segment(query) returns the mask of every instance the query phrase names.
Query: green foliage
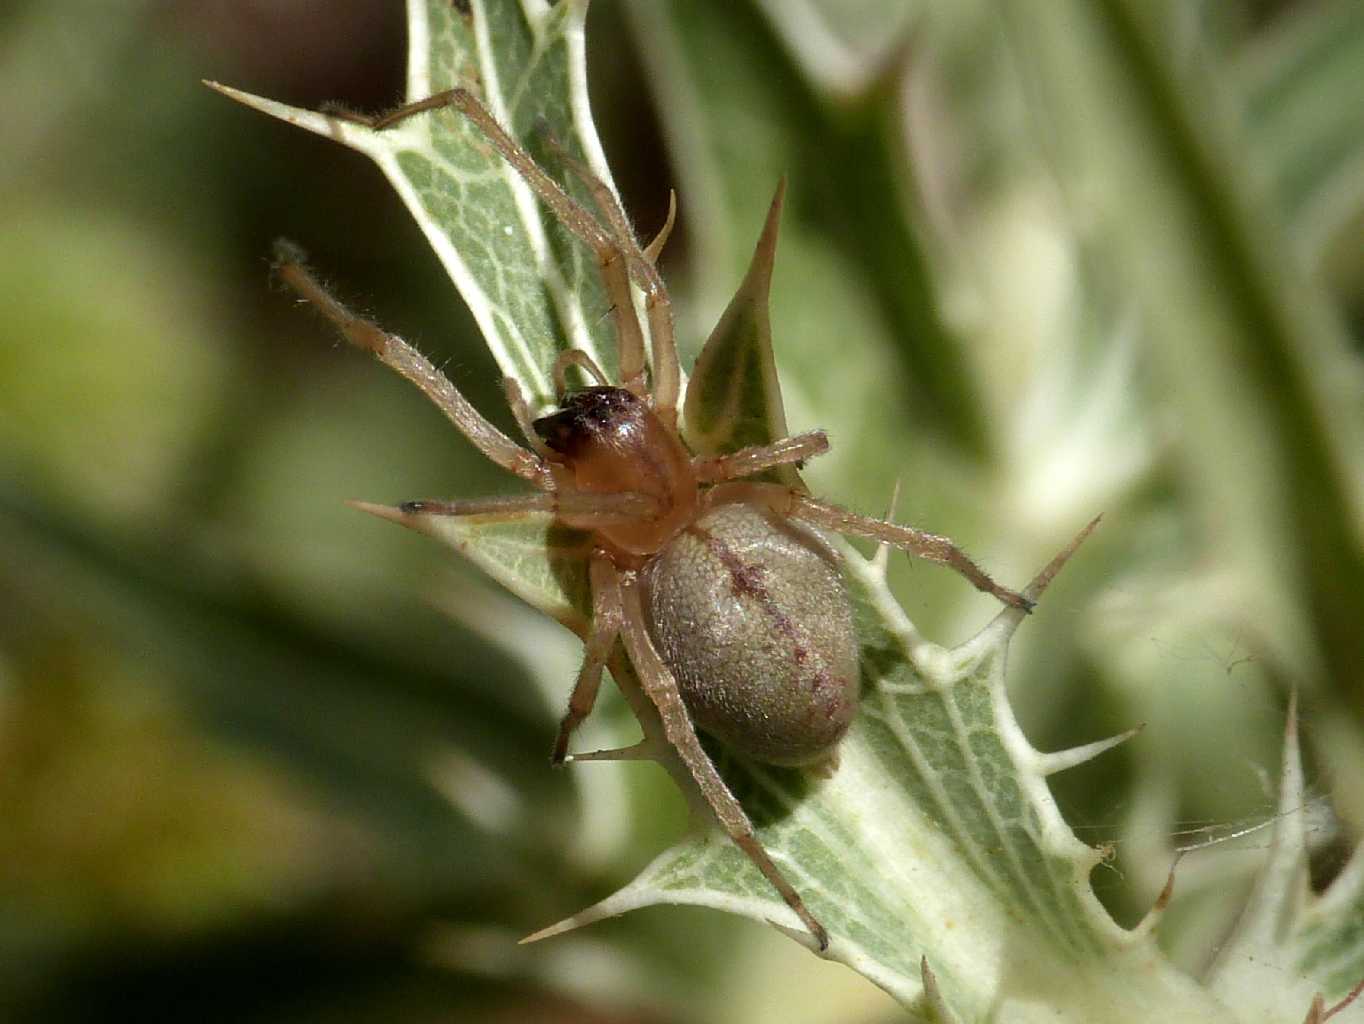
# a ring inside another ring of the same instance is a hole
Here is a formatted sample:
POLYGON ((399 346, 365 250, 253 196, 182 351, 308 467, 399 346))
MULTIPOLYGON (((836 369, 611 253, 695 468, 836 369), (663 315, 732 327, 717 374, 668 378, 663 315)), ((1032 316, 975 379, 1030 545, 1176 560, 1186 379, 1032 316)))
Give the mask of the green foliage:
MULTIPOLYGON (((1022 615, 1006 611, 975 639, 949 651, 924 641, 889 595, 882 556, 869 561, 847 547, 847 583, 857 609, 867 694, 830 780, 723 759, 725 776, 759 825, 760 836, 834 937, 828 955, 850 965, 920 1012, 964 1019, 1025 1020, 1033 1003, 1070 1020, 1234 1020, 1238 1005, 1262 1014, 1269 1004, 1227 995, 1222 974, 1204 990, 1162 957, 1147 925, 1124 932, 1103 911, 1087 879, 1101 857, 1069 832, 1045 784, 1048 773, 1083 762, 1111 744, 1043 756, 1028 743, 1014 719, 1003 682, 1008 640, 1022 615)), ((1326 677, 1344 682, 1344 664, 1364 664, 1337 620, 1357 621, 1359 551, 1351 556, 1342 446, 1351 451, 1348 420, 1323 433, 1331 400, 1319 374, 1345 351, 1302 294, 1290 304, 1294 273, 1264 260, 1240 191, 1215 139, 1199 134, 1199 111, 1178 70, 1159 55, 1147 17, 1116 2, 1090 9, 1009 10, 1004 41, 1026 46, 1040 100, 1065 115, 1051 149, 1062 174, 1105 182, 1094 210, 1103 262, 1131 282, 1156 373, 1163 373, 1172 408, 1191 424, 1192 504, 1216 520, 1220 561, 1259 575, 1245 614, 1296 679, 1308 669, 1297 651, 1322 651, 1326 677), (1093 109, 1046 96, 1054 80, 1068 90, 1085 74, 1093 109), (1295 536, 1308 540, 1300 563, 1285 557, 1295 536), (1272 494, 1293 465, 1287 505, 1272 494)), ((490 168, 470 127, 448 109, 415 118, 393 131, 377 132, 234 93, 238 99, 370 154, 395 183, 471 306, 501 366, 540 398, 561 338, 599 358, 607 346, 575 329, 602 295, 582 274, 590 259, 562 236, 549 248, 526 241, 547 227, 508 168, 490 168), (505 231, 508 247, 487 245, 505 231)), ((580 37, 583 8, 569 3, 535 13, 491 3, 473 8, 481 37, 458 11, 436 3, 412 9, 409 102, 478 77, 488 106, 528 143, 545 127, 590 154, 599 151, 581 93, 567 86, 586 79, 563 39, 580 37), (538 86, 534 119, 521 111, 538 86)), ((748 276, 696 366, 686 405, 688 433, 704 451, 727 451, 783 434, 786 420, 774 371, 768 307, 776 224, 770 223, 748 276)), ((703 834, 667 851, 626 888, 538 937, 653 903, 697 903, 780 923, 800 937, 799 923, 736 847, 703 834)), ((498 523, 440 526, 429 516, 390 516, 439 534, 540 610, 567 622, 584 573, 569 548, 523 526, 509 548, 498 523)), ((698 26, 682 3, 648 17, 657 47, 670 42, 683 52, 698 26)), ((1316 984, 1337 993, 1349 985, 1307 967, 1342 955, 1295 955, 1303 1013, 1316 984)), ((654 757, 670 761, 647 712, 642 721, 654 757)), ((1232 944, 1222 952, 1242 975, 1256 960, 1232 944)), ((1295 1020, 1293 1003, 1284 998, 1274 1019, 1295 1020)), ((638 684, 614 664, 627 693, 638 684)))
MULTIPOLYGON (((878 513, 899 481, 901 518, 954 536, 1005 582, 1025 580, 1100 510, 1105 520, 1023 624, 940 569, 844 548, 866 669, 865 708, 830 779, 748 765, 711 748, 773 851, 835 935, 831 952, 926 1020, 1304 1020, 1315 994, 1330 1008, 1364 975, 1364 681, 1361 665, 1360 245, 1364 12, 1358 3, 955 2, 596 2, 587 34, 580 3, 414 0, 407 96, 472 84, 550 173, 587 201, 550 138, 610 181, 593 113, 645 238, 676 187, 680 228, 664 255, 685 369, 723 322, 693 382, 698 449, 824 427, 834 450, 801 470, 813 493, 878 513), (744 277, 774 187, 788 180, 779 251, 744 277)), ((262 282, 271 238, 294 236, 357 305, 421 345, 487 415, 507 426, 496 378, 514 374, 544 409, 554 354, 577 345, 615 371, 609 310, 591 258, 451 109, 379 133, 311 110, 338 96, 367 110, 397 102, 397 10, 334 4, 316 21, 268 4, 251 23, 198 6, 171 17, 28 0, 0 18, 0 95, 7 97, 0 349, 0 750, 7 827, 0 876, 0 1005, 18 1019, 86 1019, 100 1000, 260 1019, 577 1019, 585 1011, 752 1023, 903 1018, 876 988, 765 926, 795 929, 788 911, 722 836, 680 830, 671 765, 627 669, 585 729, 580 749, 629 745, 642 722, 655 766, 544 764, 588 616, 580 536, 549 524, 405 518, 474 562, 347 510, 341 499, 483 495, 511 486, 400 383, 343 351, 262 282), (324 137, 275 129, 194 87, 206 75, 293 102, 251 101, 324 137), (724 908, 752 920, 669 905, 517 947, 519 937, 661 903, 724 908), (327 139, 370 156, 395 186, 388 190, 327 139)))

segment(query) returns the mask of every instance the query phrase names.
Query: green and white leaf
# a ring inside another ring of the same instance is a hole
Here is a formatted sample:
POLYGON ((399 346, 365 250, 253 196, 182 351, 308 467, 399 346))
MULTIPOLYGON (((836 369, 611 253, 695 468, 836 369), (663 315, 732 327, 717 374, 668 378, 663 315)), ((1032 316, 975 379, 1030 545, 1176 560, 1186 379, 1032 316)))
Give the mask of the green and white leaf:
MULTIPOLYGON (((604 291, 594 259, 569 231, 543 210, 528 186, 454 109, 422 113, 381 132, 339 115, 306 111, 214 83, 217 90, 253 108, 366 154, 379 166, 405 202, 472 313, 502 373, 517 380, 536 412, 554 404, 552 368, 559 353, 572 347, 586 352, 611 376, 618 358, 604 291)), ((407 102, 416 102, 458 85, 478 91, 491 113, 551 171, 559 159, 548 139, 556 140, 608 185, 612 181, 588 108, 583 32, 587 0, 565 0, 552 6, 542 0, 471 0, 469 17, 445 0, 408 0, 407 102)), ((549 526, 534 519, 520 525, 481 518, 459 521, 409 516, 375 507, 370 510, 440 536, 524 599, 580 633, 589 617, 584 559, 573 562, 566 530, 537 559, 528 556, 549 526)), ((592 199, 573 175, 557 174, 564 187, 589 209, 592 199)))
MULTIPOLYGON (((1205 980, 1209 989, 1246 1019, 1299 1023, 1315 996, 1320 995, 1328 1009, 1344 999, 1364 977, 1364 848, 1357 850, 1350 863, 1321 896, 1311 894, 1303 810, 1307 804, 1295 708, 1290 708, 1285 736, 1278 813, 1268 860, 1262 867, 1255 888, 1233 932, 1208 969, 1205 980)), ((1364 1002, 1353 1002, 1331 1018, 1339 1022, 1364 1021, 1364 1002)))
POLYGON ((871 85, 904 44, 907 33, 922 9, 921 4, 904 0, 758 0, 757 6, 768 16, 774 30, 797 57, 810 76, 821 88, 835 95, 853 98, 871 85))
MULTIPOLYGON (((886 588, 882 565, 844 547, 847 585, 854 602, 863 656, 864 703, 831 779, 741 762, 715 748, 718 765, 754 820, 763 842, 834 937, 828 955, 847 964, 925 1014, 922 964, 930 965, 942 1000, 963 1020, 1231 1021, 1237 1019, 1161 956, 1147 928, 1125 933, 1110 920, 1094 896, 1087 877, 1101 856, 1074 838, 1047 791, 1046 776, 1099 755, 1126 736, 1051 755, 1034 751, 1015 723, 1003 686, 1008 641, 1022 616, 1007 610, 972 640, 951 651, 929 643, 910 625, 886 588)), ((713 907, 777 924, 808 943, 799 923, 742 854, 720 835, 692 837, 660 856, 629 886, 550 931, 555 932, 649 905, 682 903, 713 907)))
MULTIPOLYGON (((772 346, 770 293, 785 183, 780 184, 745 278, 704 346, 685 395, 684 420, 687 441, 696 453, 711 455, 769 443, 789 435, 772 346)), ((763 475, 795 487, 801 485, 795 467, 784 466, 763 475)))
MULTIPOLYGON (((1267 1019, 1231 993, 1232 958, 1203 985, 1169 965, 1151 937, 1155 918, 1124 932, 1104 913, 1088 881, 1100 855, 1079 842, 1063 821, 1046 784, 1047 775, 1097 756, 1117 739, 1051 755, 1030 746, 1009 707, 1004 682, 1009 641, 1022 616, 1006 610, 972 640, 950 651, 922 638, 889 594, 883 557, 867 559, 845 546, 847 583, 857 616, 864 676, 864 706, 831 777, 746 765, 715 749, 717 762, 754 820, 765 845, 834 937, 829 955, 852 966, 925 1017, 971 1021, 1246 1021, 1267 1019)), ((553 402, 551 366, 566 348, 583 348, 611 374, 617 362, 594 261, 539 205, 528 188, 455 112, 444 110, 416 116, 385 132, 222 88, 245 103, 367 154, 382 168, 404 199, 473 312, 502 371, 518 380, 539 409, 553 402)), ((409 101, 460 85, 479 89, 488 107, 540 161, 555 170, 540 124, 606 181, 610 181, 588 110, 583 50, 584 0, 472 0, 467 18, 445 0, 409 0, 409 101)), ((374 509, 450 544, 527 602, 581 632, 589 617, 581 535, 555 528, 548 517, 451 519, 374 509)), ((716 834, 690 837, 662 855, 629 886, 550 932, 655 903, 689 903, 720 908, 776 923, 808 943, 794 916, 737 848, 716 834)), ((1273 935, 1310 990, 1338 996, 1361 965, 1361 875, 1360 857, 1322 900, 1307 903, 1289 940, 1273 935)), ((719 348, 691 385, 696 395, 726 394, 722 367, 747 366, 751 379, 703 449, 723 451, 784 423, 771 369, 770 334, 750 294, 745 330, 718 331, 719 344, 746 344, 759 358, 727 358, 719 348)), ((656 722, 618 659, 612 665, 648 736, 642 751, 680 775, 658 744, 656 722)), ((1286 885, 1265 887, 1261 905, 1271 917, 1302 894, 1295 866, 1286 885)), ((1236 940, 1245 951, 1271 940, 1247 925, 1236 940)), ((1298 1021, 1304 1014, 1287 1006, 1275 1020, 1298 1021)))
POLYGON ((1333 0, 1288 10, 1274 30, 1258 40, 1240 60, 1239 81, 1244 96, 1246 132, 1270 173, 1297 244, 1310 265, 1318 261, 1326 247, 1357 221, 1364 208, 1364 103, 1348 101, 1359 94, 1360 69, 1364 66, 1364 7, 1352 0, 1333 0))
MULTIPOLYGON (((217 90, 263 112, 364 153, 380 167, 409 208, 473 314, 503 374, 519 381, 536 411, 554 403, 551 369, 559 352, 579 348, 612 374, 617 361, 607 304, 594 261, 569 232, 543 211, 528 186, 453 108, 416 115, 380 133, 343 116, 303 110, 216 84, 217 90)), ((583 32, 587 0, 568 0, 552 5, 542 1, 471 0, 466 18, 447 0, 408 0, 409 42, 407 100, 414 103, 460 85, 479 93, 488 109, 545 166, 554 168, 552 136, 604 181, 612 181, 587 105, 583 32)), ((581 184, 560 176, 572 195, 591 203, 581 184)))
POLYGON ((408 512, 396 507, 354 502, 354 507, 431 536, 457 551, 518 597, 579 635, 586 635, 591 619, 591 600, 586 568, 592 545, 589 535, 557 524, 552 514, 450 516, 408 512))

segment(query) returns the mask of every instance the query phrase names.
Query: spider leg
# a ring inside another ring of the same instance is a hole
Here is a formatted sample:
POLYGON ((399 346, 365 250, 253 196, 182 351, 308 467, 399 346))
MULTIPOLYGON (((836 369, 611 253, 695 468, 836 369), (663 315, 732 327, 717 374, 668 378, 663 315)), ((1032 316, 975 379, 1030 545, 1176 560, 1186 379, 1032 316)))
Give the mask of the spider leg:
POLYGON ((549 468, 541 457, 517 444, 481 415, 441 372, 419 352, 400 338, 383 330, 372 322, 355 314, 328 291, 307 267, 302 251, 291 242, 276 241, 273 270, 279 279, 330 321, 350 343, 370 353, 417 386, 476 447, 492 461, 544 490, 552 489, 553 483, 549 468))
POLYGON ((569 349, 560 353, 556 359, 552 371, 557 396, 561 402, 568 393, 567 371, 570 366, 576 366, 585 374, 590 377, 600 386, 609 386, 610 382, 605 374, 586 352, 578 349, 569 349))
POLYGON ((902 549, 913 556, 940 563, 952 568, 981 591, 991 594, 1007 605, 1027 611, 1034 607, 1034 601, 997 583, 977 565, 949 538, 910 527, 856 514, 832 504, 801 494, 781 485, 760 483, 733 483, 714 489, 707 496, 711 505, 737 501, 755 501, 769 506, 780 516, 801 521, 840 533, 880 541, 902 549))
MULTIPOLYGON (((660 504, 656 498, 634 492, 593 493, 577 491, 543 493, 455 500, 421 499, 403 502, 397 508, 401 514, 412 515, 418 514, 453 517, 483 515, 515 517, 531 512, 546 512, 573 519, 575 525, 590 521, 601 526, 624 524, 657 516, 660 504)), ((375 507, 365 503, 351 503, 369 511, 375 507)))
MULTIPOLYGON (((547 134, 550 145, 567 166, 587 187, 622 250, 629 258, 634 277, 644 291, 653 360, 655 411, 667 417, 669 426, 675 426, 675 416, 680 390, 680 369, 675 345, 670 300, 665 286, 655 267, 655 257, 641 249, 630 224, 614 192, 552 134, 547 134)), ((659 237, 649 244, 656 254, 670 233, 675 217, 675 194, 671 192, 668 218, 659 237)), ((613 296, 613 301, 620 301, 620 296, 613 296)))
POLYGON ((540 132, 558 158, 581 180, 591 194, 594 203, 605 219, 615 239, 630 256, 644 259, 631 225, 614 192, 565 146, 545 124, 540 132))
POLYGON ((801 462, 827 452, 830 446, 824 431, 813 431, 778 440, 768 445, 747 447, 728 454, 693 458, 693 469, 701 483, 717 483, 749 476, 778 466, 801 462))
POLYGON ((503 382, 503 391, 513 416, 527 443, 540 457, 548 462, 554 461, 556 456, 534 430, 533 419, 529 405, 517 379, 512 377, 504 377, 503 382))
POLYGON ((808 909, 800 895, 777 867, 757 837, 748 816, 731 792, 700 743, 674 678, 656 651, 649 636, 637 585, 630 579, 617 588, 623 616, 620 636, 643 689, 659 713, 667 741, 674 748, 723 829, 774 887, 811 933, 820 951, 828 950, 829 933, 808 909))
POLYGON ((385 114, 374 116, 350 113, 346 115, 377 131, 385 130, 424 112, 442 109, 450 104, 448 92, 442 92, 404 105, 385 114))
POLYGON ((594 552, 589 565, 589 573, 593 598, 593 617, 591 631, 585 642, 584 660, 569 700, 567 709, 561 721, 551 757, 551 764, 557 767, 564 765, 571 735, 592 710, 599 692, 603 667, 614 646, 621 627, 622 615, 615 567, 603 552, 594 552))
POLYGON ((889 543, 917 557, 947 565, 980 590, 994 596, 1005 604, 1030 612, 1035 603, 1020 594, 997 583, 949 538, 910 527, 852 513, 835 505, 802 495, 794 495, 792 517, 843 533, 889 543))
POLYGON ((633 251, 625 248, 540 167, 518 142, 511 137, 476 97, 466 89, 454 87, 365 122, 378 131, 386 129, 419 114, 449 106, 458 109, 518 173, 561 222, 591 249, 598 261, 616 324, 622 385, 639 396, 646 394, 643 334, 631 297, 630 278, 633 251))

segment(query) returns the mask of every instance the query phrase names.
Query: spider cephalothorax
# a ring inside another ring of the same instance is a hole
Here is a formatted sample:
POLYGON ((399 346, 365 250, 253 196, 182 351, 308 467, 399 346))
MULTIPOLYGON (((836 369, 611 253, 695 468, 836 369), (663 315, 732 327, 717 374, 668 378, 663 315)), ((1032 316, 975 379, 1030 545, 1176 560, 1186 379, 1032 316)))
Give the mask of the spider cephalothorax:
POLYGON ((536 432, 552 450, 567 458, 576 459, 590 446, 614 446, 624 451, 636 447, 638 434, 651 429, 649 406, 626 389, 612 386, 595 386, 568 393, 560 411, 533 421, 536 432))
MULTIPOLYGON (((293 246, 281 244, 275 266, 282 280, 321 310, 351 340, 414 382, 486 456, 532 485, 537 493, 505 498, 407 502, 395 517, 497 515, 510 519, 546 513, 590 535, 591 624, 585 635, 585 657, 553 747, 553 763, 566 761, 571 734, 594 705, 605 663, 621 645, 671 744, 721 826, 779 892, 823 951, 830 936, 758 841, 751 823, 696 737, 696 724, 741 755, 780 766, 829 765, 856 712, 860 677, 858 646, 836 556, 820 529, 870 538, 946 564, 1011 606, 1030 608, 1024 596, 998 585, 945 537, 855 514, 810 496, 803 488, 769 481, 766 471, 799 464, 828 450, 826 436, 817 431, 721 454, 693 455, 678 432, 680 381, 668 294, 652 263, 663 238, 641 248, 609 187, 568 159, 593 196, 604 223, 568 197, 468 91, 455 88, 370 122, 378 130, 418 114, 453 106, 473 123, 561 221, 591 249, 599 264, 615 320, 621 381, 613 385, 585 352, 565 350, 553 368, 560 410, 535 420, 515 380, 506 381, 507 397, 526 442, 520 445, 492 425, 416 349, 349 311, 316 281, 293 246), (632 283, 643 289, 652 361, 646 366, 643 326, 636 315, 632 283), (573 390, 566 383, 571 366, 597 381, 597 386, 573 390)), ((763 237, 774 240, 781 199, 780 189, 763 237)))
POLYGON ((551 451, 547 457, 559 494, 575 491, 591 495, 632 494, 641 499, 642 514, 625 516, 620 522, 606 522, 599 513, 589 512, 584 516, 564 515, 565 523, 597 530, 624 554, 652 555, 695 514, 698 500, 697 483, 690 455, 674 431, 670 431, 653 412, 647 401, 620 387, 600 386, 567 393, 560 412, 534 421, 533 429, 551 451))
POLYGON ((859 678, 857 645, 834 553, 814 529, 780 518, 762 502, 752 503, 754 485, 701 489, 690 453, 642 400, 623 388, 600 386, 567 393, 560 411, 534 421, 533 428, 551 451, 550 464, 561 494, 574 490, 599 494, 634 493, 652 501, 641 514, 607 524, 598 513, 586 513, 581 523, 597 531, 601 543, 620 548, 614 559, 617 569, 639 568, 645 618, 653 644, 675 680, 692 719, 705 730, 748 756, 777 765, 802 765, 829 760, 856 712, 859 678))

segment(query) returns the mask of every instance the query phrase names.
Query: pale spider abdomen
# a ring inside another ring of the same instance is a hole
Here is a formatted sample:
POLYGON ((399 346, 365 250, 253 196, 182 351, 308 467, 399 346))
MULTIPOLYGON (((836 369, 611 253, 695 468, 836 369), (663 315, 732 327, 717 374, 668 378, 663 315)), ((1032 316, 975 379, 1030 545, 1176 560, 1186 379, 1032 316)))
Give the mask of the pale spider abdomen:
POLYGON ((652 639, 672 673, 695 723, 737 752, 763 762, 786 766, 808 765, 828 758, 851 724, 859 696, 859 655, 850 611, 834 553, 813 530, 798 523, 777 520, 765 509, 745 504, 725 504, 712 509, 676 536, 648 566, 645 576, 646 607, 652 639))

